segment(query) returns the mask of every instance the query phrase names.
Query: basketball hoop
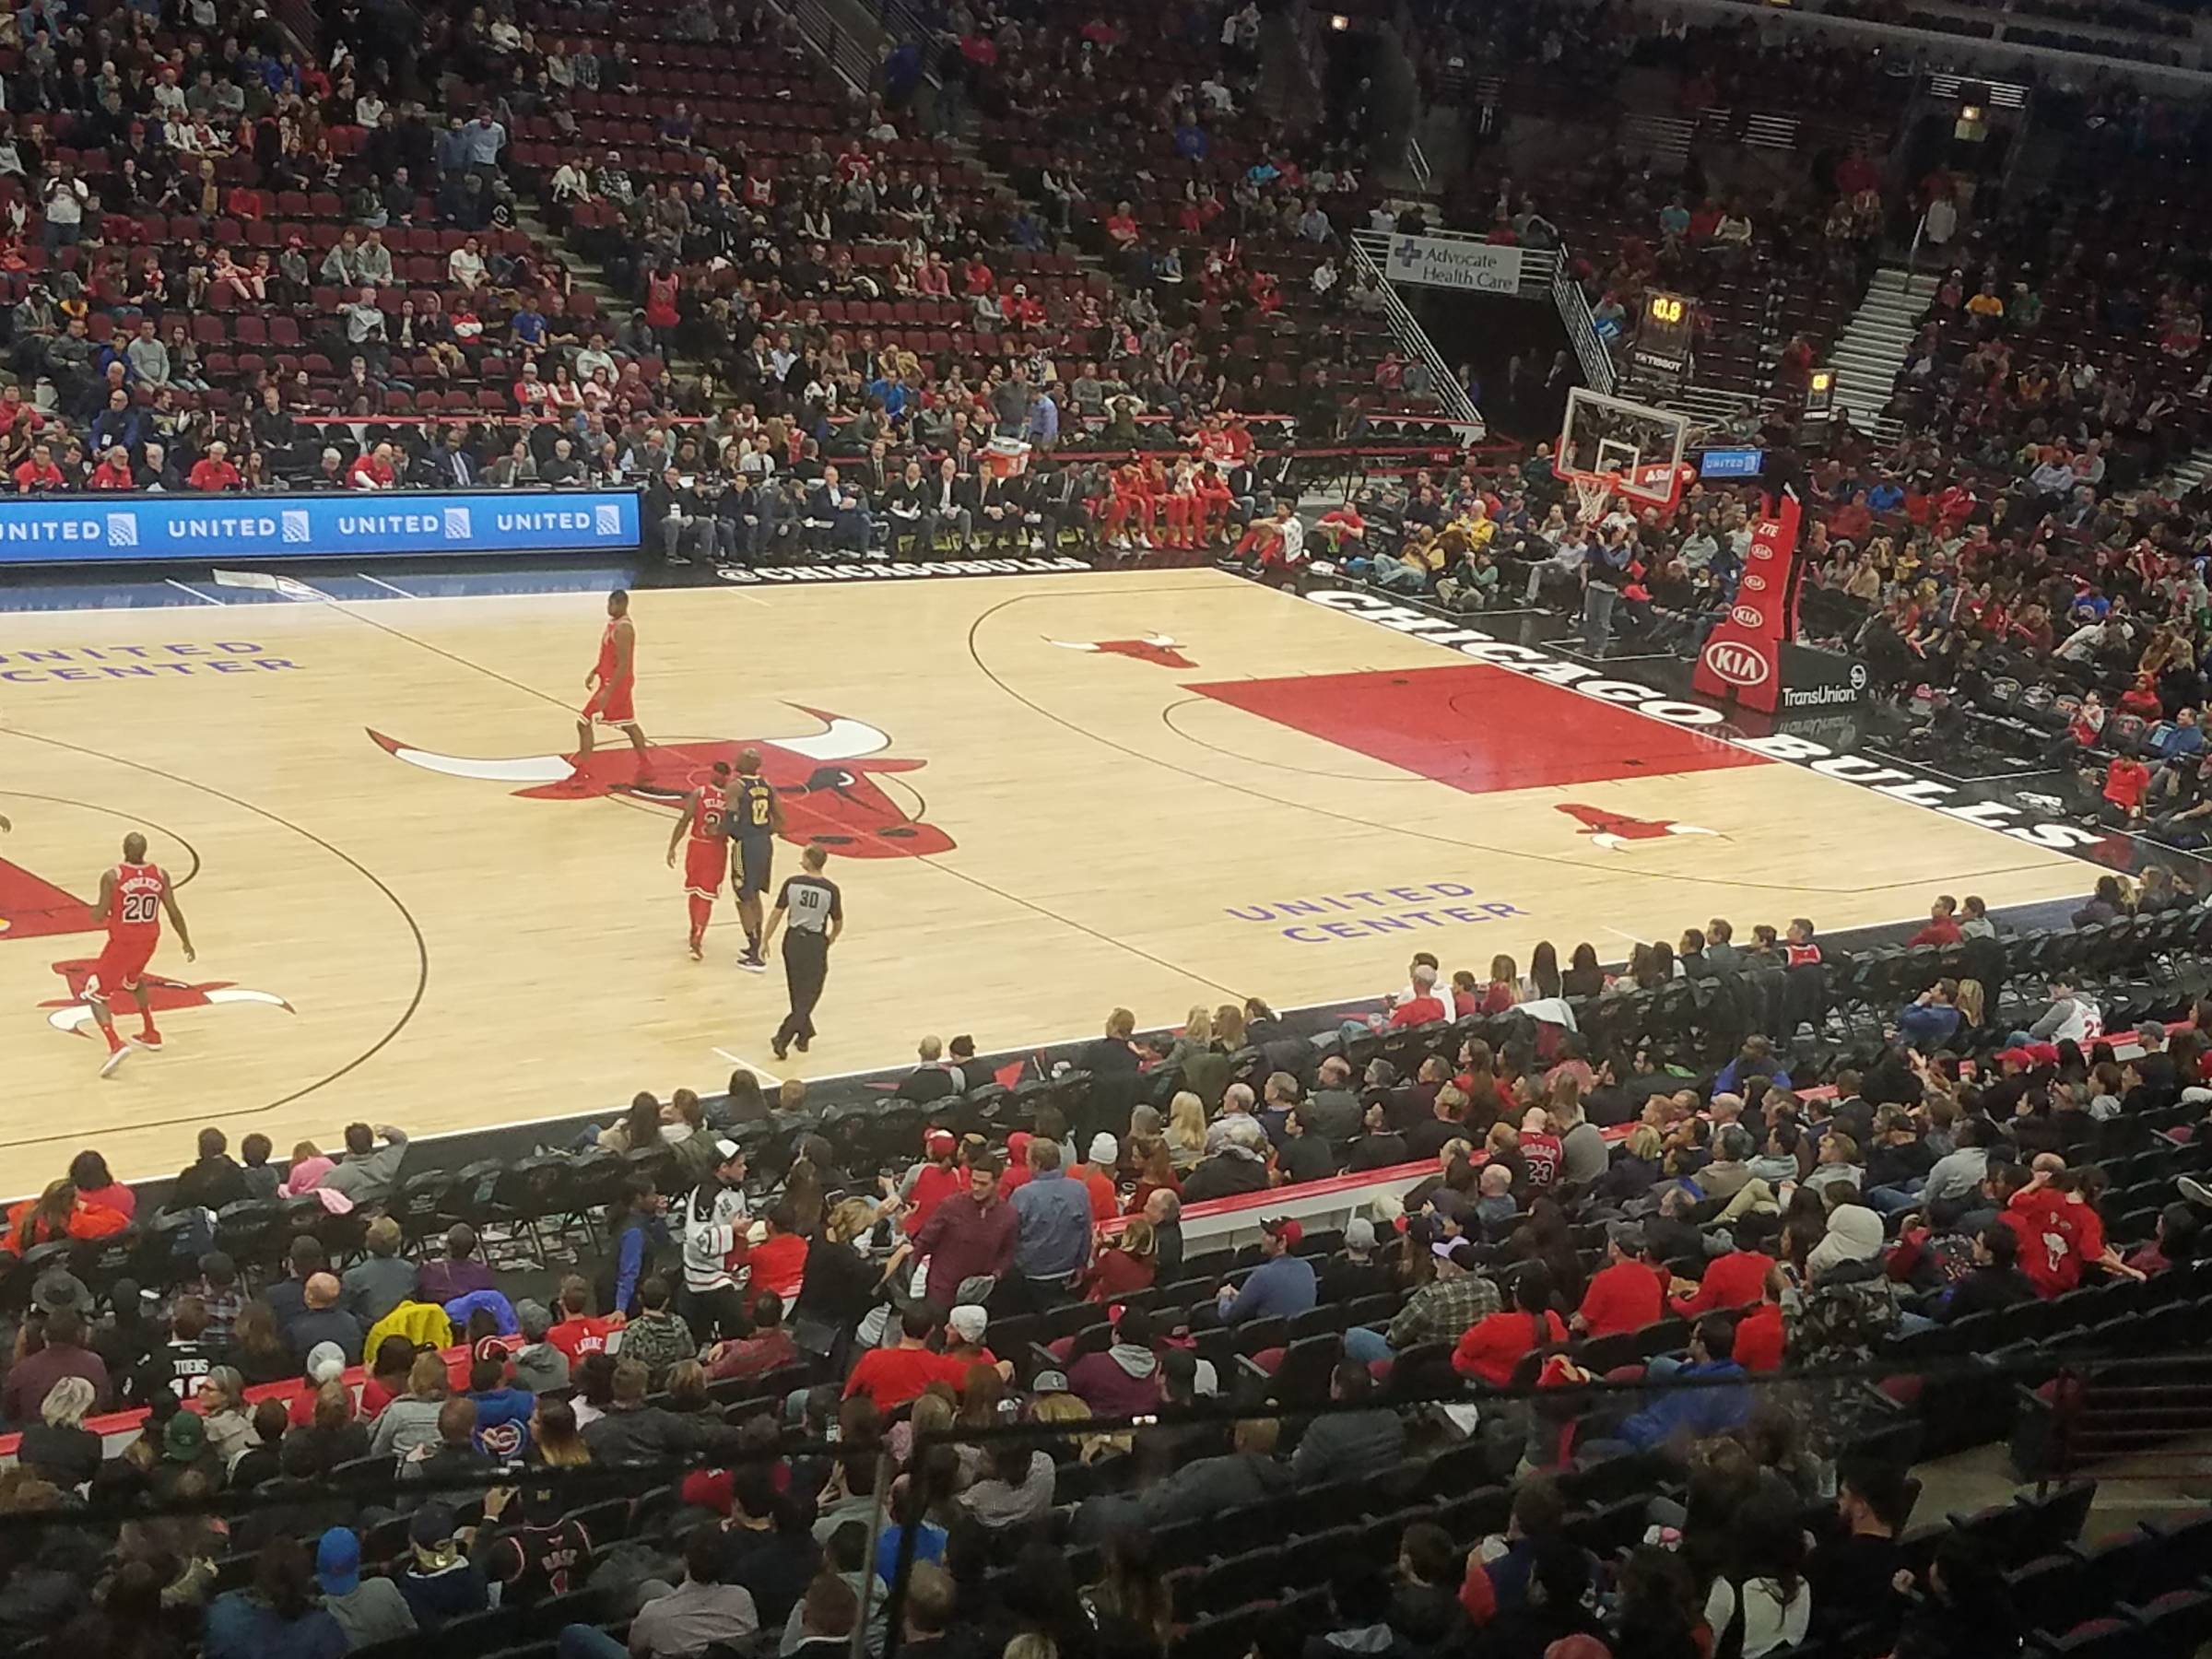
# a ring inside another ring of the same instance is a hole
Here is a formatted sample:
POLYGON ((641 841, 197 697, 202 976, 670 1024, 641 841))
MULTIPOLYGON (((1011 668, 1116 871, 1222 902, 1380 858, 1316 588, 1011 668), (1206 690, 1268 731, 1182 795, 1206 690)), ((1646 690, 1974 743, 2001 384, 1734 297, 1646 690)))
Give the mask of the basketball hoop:
POLYGON ((1594 523, 1614 510, 1638 516, 1648 510, 1666 513, 1677 503, 1690 470, 1684 461, 1688 418, 1677 412, 1576 387, 1571 388, 1552 463, 1556 475, 1572 485, 1583 523, 1594 523))
POLYGON ((1608 472, 1586 473, 1569 474, 1568 479, 1578 500, 1577 522, 1585 524, 1594 524, 1606 515, 1608 503, 1620 483, 1619 475, 1608 472))

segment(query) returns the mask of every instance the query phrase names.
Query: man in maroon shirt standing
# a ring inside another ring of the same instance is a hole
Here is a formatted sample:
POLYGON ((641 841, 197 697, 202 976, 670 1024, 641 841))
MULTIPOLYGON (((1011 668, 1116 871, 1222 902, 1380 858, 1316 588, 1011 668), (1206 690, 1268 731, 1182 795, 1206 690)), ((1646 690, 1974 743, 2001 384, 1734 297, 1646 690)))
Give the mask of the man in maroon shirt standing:
POLYGON ((942 1199, 911 1242, 915 1254, 928 1263, 927 1286, 931 1300, 947 1306, 987 1302, 989 1290, 971 1281, 988 1280, 994 1284, 1013 1267, 1018 1219, 999 1194, 1000 1168, 995 1157, 979 1156, 970 1169, 968 1189, 942 1199))

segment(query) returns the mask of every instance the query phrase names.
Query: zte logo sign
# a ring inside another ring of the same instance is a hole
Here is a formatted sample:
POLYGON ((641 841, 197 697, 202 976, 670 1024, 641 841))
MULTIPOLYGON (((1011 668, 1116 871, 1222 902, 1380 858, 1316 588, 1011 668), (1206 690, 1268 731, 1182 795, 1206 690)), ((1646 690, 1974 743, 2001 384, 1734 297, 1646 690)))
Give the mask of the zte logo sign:
POLYGON ((1704 654, 1704 662, 1713 674, 1726 683, 1746 688, 1759 685, 1769 677, 1771 670, 1765 656, 1747 646, 1733 641, 1722 641, 1710 644, 1704 654))

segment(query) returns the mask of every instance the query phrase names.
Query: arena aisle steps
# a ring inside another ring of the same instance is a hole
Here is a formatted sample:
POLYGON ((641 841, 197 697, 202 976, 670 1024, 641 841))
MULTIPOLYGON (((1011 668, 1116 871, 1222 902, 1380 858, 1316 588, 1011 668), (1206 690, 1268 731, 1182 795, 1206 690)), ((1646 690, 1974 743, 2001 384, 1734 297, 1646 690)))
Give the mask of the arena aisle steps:
POLYGON ((1886 441, 1897 435, 1898 422, 1883 414, 1914 337, 1917 317, 1927 307, 1938 283, 1935 274, 1916 274, 1900 265, 1886 265, 1877 272, 1866 295, 1838 340, 1831 359, 1837 372, 1836 402, 1852 412, 1855 424, 1886 441))

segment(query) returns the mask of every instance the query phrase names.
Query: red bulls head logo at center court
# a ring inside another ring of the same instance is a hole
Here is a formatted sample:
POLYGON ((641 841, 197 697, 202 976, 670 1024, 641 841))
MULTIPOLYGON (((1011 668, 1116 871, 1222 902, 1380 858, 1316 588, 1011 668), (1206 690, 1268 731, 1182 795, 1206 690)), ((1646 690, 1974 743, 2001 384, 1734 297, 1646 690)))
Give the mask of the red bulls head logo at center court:
POLYGON ((489 759, 457 757, 417 748, 371 729, 369 735, 384 750, 411 765, 447 776, 523 785, 512 792, 525 798, 557 800, 620 795, 675 810, 691 789, 709 781, 715 761, 735 765, 745 748, 758 748, 762 758, 762 774, 776 791, 784 811, 784 840, 853 857, 924 856, 951 851, 956 844, 941 828, 916 820, 890 797, 875 775, 919 770, 924 761, 874 758, 890 746, 888 735, 862 722, 791 704, 825 724, 826 730, 809 736, 654 744, 646 752, 651 782, 636 782, 637 757, 626 744, 597 748, 581 769, 573 758, 553 755, 489 759))
MULTIPOLYGON (((143 978, 152 1013, 164 1014, 188 1009, 239 1004, 255 1004, 297 1013, 286 998, 224 982, 191 984, 149 974, 143 978)), ((96 1029, 92 1009, 82 998, 95 963, 92 958, 53 962, 53 970, 64 978, 70 994, 66 999, 43 1002, 38 1006, 50 1011, 47 1021, 56 1030, 90 1037, 96 1029)), ((119 1017, 135 1006, 135 1000, 126 994, 114 997, 112 1004, 119 1017)))
POLYGON ((1626 851, 1631 842, 1663 840, 1672 836, 1712 836, 1718 833, 1712 830, 1672 820, 1647 820, 1606 809, 1577 804, 1559 804, 1556 809, 1577 819, 1583 827, 1580 833, 1590 836, 1593 843, 1613 851, 1626 851))
POLYGON ((1121 655, 1167 667, 1191 668, 1198 665, 1183 653, 1177 641, 1166 635, 1150 634, 1138 639, 1095 641, 1049 640, 1051 644, 1076 651, 1121 655))

